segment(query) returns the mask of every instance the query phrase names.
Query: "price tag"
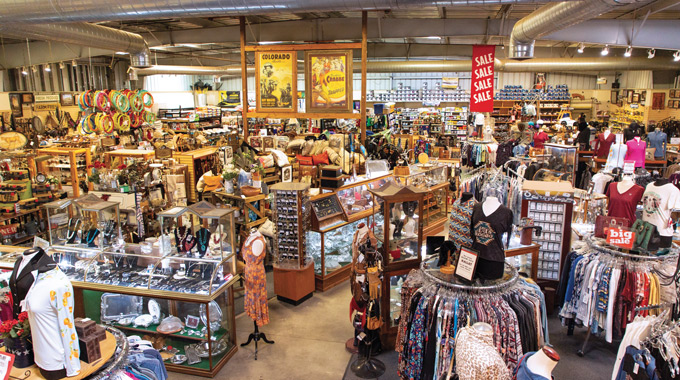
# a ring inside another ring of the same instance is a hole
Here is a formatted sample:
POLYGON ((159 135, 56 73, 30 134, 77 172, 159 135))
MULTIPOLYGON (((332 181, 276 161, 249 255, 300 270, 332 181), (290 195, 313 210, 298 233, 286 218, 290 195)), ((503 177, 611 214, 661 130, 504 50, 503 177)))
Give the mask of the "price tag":
POLYGON ((13 365, 16 355, 4 352, 0 352, 0 378, 4 380, 8 380, 10 376, 10 372, 13 367, 13 365))
POLYGON ((635 161, 630 160, 626 160, 625 162, 624 160, 623 170, 623 174, 626 175, 630 175, 634 174, 635 166, 635 161))
POLYGON ((606 242, 611 245, 613 245, 625 249, 632 249, 635 238, 635 232, 618 228, 609 228, 607 232, 606 242))

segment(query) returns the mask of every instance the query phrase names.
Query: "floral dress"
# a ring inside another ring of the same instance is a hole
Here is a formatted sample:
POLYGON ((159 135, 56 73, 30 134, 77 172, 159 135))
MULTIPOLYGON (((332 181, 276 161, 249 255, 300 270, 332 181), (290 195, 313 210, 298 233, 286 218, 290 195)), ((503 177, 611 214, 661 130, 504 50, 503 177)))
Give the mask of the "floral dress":
POLYGON ((244 304, 247 315, 255 321, 259 327, 269 323, 269 317, 267 300, 266 279, 265 270, 263 262, 266 255, 263 251, 259 256, 254 254, 252 250, 252 246, 256 241, 260 240, 264 248, 266 243, 263 237, 259 236, 248 242, 248 238, 244 243, 242 251, 245 262, 245 299, 244 304))

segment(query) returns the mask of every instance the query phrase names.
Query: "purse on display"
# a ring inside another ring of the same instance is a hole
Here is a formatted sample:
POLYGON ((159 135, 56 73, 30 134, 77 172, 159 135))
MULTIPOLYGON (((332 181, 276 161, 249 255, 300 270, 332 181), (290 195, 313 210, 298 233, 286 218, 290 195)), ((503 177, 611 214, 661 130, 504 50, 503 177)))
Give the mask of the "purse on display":
POLYGON ((601 215, 596 216, 594 236, 600 238, 605 238, 607 234, 608 228, 626 228, 630 227, 630 220, 626 218, 614 217, 607 216, 601 215))
POLYGON ((382 325, 382 320, 380 314, 379 306, 377 300, 373 300, 369 302, 367 314, 366 327, 369 330, 375 330, 379 329, 382 325))
POLYGON ((636 233, 635 240, 633 246, 633 250, 639 250, 647 252, 658 250, 660 245, 660 236, 657 231, 656 226, 650 223, 638 219, 633 225, 631 229, 636 233))

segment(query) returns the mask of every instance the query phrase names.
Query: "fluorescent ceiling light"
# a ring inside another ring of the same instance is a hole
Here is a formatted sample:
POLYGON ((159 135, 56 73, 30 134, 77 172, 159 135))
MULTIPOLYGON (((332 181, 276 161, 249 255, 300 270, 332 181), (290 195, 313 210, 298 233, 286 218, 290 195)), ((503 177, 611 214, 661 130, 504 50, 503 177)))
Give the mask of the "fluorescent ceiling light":
POLYGON ((118 52, 117 52, 114 54, 121 55, 126 55, 129 53, 120 51, 118 52))
POLYGON ((284 43, 281 41, 261 41, 257 43, 260 45, 268 45, 279 44, 284 43))
POLYGON ((439 36, 429 36, 424 38, 429 39, 433 39, 440 40, 443 38, 439 36))
POLYGON ((582 54, 584 51, 584 47, 585 49, 584 43, 580 43, 578 47, 577 53, 582 54))
POLYGON ((609 48, 607 44, 602 50, 601 53, 602 56, 605 56, 609 54, 609 48))
POLYGON ((648 59, 653 59, 655 56, 655 49, 652 48, 647 51, 648 55, 648 59))

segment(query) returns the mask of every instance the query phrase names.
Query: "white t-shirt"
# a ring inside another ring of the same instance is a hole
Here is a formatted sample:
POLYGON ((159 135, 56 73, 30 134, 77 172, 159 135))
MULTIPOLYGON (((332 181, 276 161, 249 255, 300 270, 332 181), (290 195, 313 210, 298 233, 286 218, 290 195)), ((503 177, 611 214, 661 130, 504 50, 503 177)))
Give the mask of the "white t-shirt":
POLYGON ((671 216, 671 209, 680 208, 680 190, 670 183, 661 186, 657 186, 653 183, 647 184, 642 200, 643 206, 642 219, 656 226, 660 236, 667 237, 673 236, 673 230, 671 216))
POLYGON ((593 193, 598 194, 604 194, 605 192, 605 188, 606 184, 614 179, 612 176, 601 172, 599 172, 593 176, 592 180, 594 184, 593 193))
POLYGON ((475 120, 474 124, 477 125, 484 125, 485 118, 484 114, 480 113, 479 113, 475 115, 475 120))

